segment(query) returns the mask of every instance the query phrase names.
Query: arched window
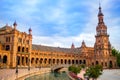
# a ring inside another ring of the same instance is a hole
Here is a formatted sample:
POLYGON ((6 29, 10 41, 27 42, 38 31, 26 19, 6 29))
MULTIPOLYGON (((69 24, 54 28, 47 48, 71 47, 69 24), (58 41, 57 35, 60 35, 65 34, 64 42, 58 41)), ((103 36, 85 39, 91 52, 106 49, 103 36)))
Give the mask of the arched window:
POLYGON ((51 59, 49 59, 48 63, 51 64, 51 59))
POLYGON ((35 63, 34 62, 34 58, 31 59, 31 64, 35 63))
POLYGON ((22 52, 24 52, 24 46, 22 49, 22 52))
POLYGON ((86 60, 83 60, 83 64, 86 64, 86 60))
POLYGON ((61 64, 63 64, 63 59, 61 59, 61 64))
POLYGON ((78 60, 76 60, 76 64, 78 64, 78 60))
POLYGON ((22 57, 22 65, 24 65, 24 57, 22 57))
POLYGON ((7 63, 7 56, 5 54, 3 57, 3 63, 7 63))
POLYGON ((18 52, 20 52, 20 46, 18 46, 18 52))
POLYGON ((72 64, 74 64, 74 60, 72 60, 72 64))
POLYGON ((67 64, 67 60, 65 59, 64 63, 67 64))
POLYGON ((57 59, 57 65, 59 63, 59 59, 57 59))
POLYGON ((20 56, 17 56, 17 64, 20 65, 20 56))
POLYGON ((6 50, 9 51, 10 49, 10 45, 6 45, 6 50))
POLYGON ((28 48, 26 48, 26 52, 28 52, 28 48))
POLYGON ((98 63, 100 62, 96 61, 96 65, 100 64, 98 63))
POLYGON ((69 59, 68 63, 71 64, 71 61, 69 59))
POLYGON ((82 64, 82 60, 79 60, 79 64, 82 64))
POLYGON ((40 62, 41 65, 43 60, 43 59, 41 57, 40 62))

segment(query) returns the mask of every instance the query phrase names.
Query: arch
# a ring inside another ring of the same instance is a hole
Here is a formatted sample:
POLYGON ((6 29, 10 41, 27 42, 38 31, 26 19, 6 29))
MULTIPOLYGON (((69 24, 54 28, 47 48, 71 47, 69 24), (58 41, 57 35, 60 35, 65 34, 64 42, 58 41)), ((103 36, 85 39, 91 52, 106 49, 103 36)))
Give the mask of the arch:
POLYGON ((74 60, 72 60, 72 64, 74 64, 74 60))
POLYGON ((40 64, 42 64, 43 60, 43 58, 40 59, 40 64))
POLYGON ((53 59, 53 64, 55 64, 55 59, 53 59))
POLYGON ((67 64, 67 60, 65 58, 64 63, 67 64))
POLYGON ((112 61, 109 61, 109 68, 112 68, 113 66, 113 65, 112 61))
POLYGON ((83 60, 83 64, 86 64, 86 60, 83 60))
POLYGON ((17 56, 17 65, 20 65, 20 56, 17 56))
POLYGON ((96 61, 96 65, 100 64, 98 63, 100 62, 96 61))
POLYGON ((103 66, 103 62, 101 62, 102 67, 103 66))
POLYGON ((105 66, 107 67, 107 62, 105 62, 105 66))
POLYGON ((45 65, 47 62, 47 58, 45 58, 44 61, 45 65))
POLYGON ((79 64, 82 64, 82 60, 79 60, 79 64))
POLYGON ((6 45, 6 50, 9 51, 10 49, 10 45, 6 45))
POLYGON ((27 60, 29 60, 27 56, 26 59, 26 63, 27 65, 29 61, 27 60))
POLYGON ((2 59, 0 54, 0 61, 2 59))
POLYGON ((61 64, 63 64, 63 59, 61 59, 61 64))
POLYGON ((22 55, 22 65, 24 65, 24 57, 22 55))
POLYGON ((24 47, 22 47, 22 52, 24 52, 24 47))
POLYGON ((37 57, 35 62, 37 63, 35 64, 38 64, 39 59, 37 57))
POLYGON ((5 54, 3 57, 3 63, 7 63, 7 56, 5 54))
POLYGON ((21 51, 21 47, 19 45, 18 47, 18 52, 20 52, 21 51))
POLYGON ((57 64, 59 64, 59 59, 57 59, 57 64))
POLYGON ((30 49, 26 48, 26 52, 29 52, 29 50, 30 49))
POLYGON ((68 63, 69 64, 71 64, 71 60, 69 58, 68 63))
POLYGON ((76 64, 78 64, 78 60, 76 60, 76 64))
POLYGON ((94 66, 94 62, 92 62, 93 67, 94 66))
POLYGON ((50 60, 49 58, 48 63, 51 64, 51 59, 50 60))
POLYGON ((31 64, 35 63, 34 62, 34 58, 31 59, 31 64))

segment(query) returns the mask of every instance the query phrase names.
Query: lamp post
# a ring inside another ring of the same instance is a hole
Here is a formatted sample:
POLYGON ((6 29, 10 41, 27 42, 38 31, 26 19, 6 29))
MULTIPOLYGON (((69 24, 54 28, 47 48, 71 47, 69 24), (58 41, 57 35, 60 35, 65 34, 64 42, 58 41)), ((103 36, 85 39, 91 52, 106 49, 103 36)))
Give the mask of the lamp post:
POLYGON ((0 62, 0 68, 2 68, 3 59, 1 57, 0 62))
POLYGON ((18 56, 16 56, 16 73, 15 71, 16 75, 16 80, 18 77, 18 56))
POLYGON ((41 60, 39 60, 39 71, 41 67, 41 60))
POLYGON ((30 71, 30 59, 28 59, 28 71, 30 71))

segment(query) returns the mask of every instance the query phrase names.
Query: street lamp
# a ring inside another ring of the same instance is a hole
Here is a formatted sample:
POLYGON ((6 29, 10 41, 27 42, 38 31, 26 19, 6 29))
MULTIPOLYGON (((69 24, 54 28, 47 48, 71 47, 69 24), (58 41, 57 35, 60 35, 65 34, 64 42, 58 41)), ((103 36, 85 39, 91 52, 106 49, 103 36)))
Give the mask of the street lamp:
POLYGON ((41 67, 41 60, 39 60, 39 71, 41 67))
POLYGON ((16 80, 18 77, 18 56, 16 56, 16 80))
POLYGON ((0 68, 2 68, 3 59, 1 57, 0 62, 0 68))
POLYGON ((30 71, 30 59, 28 59, 28 71, 30 71))

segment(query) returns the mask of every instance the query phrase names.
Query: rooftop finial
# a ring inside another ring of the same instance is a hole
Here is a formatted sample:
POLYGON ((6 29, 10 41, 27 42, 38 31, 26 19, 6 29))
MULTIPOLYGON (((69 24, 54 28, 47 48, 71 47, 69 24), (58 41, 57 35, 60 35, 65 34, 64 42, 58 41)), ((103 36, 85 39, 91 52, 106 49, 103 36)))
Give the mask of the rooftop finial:
POLYGON ((74 49, 75 48, 74 43, 72 43, 71 48, 72 49, 74 49))
POLYGON ((32 34, 32 30, 30 26, 29 30, 29 34, 32 34))
POLYGON ((101 8, 101 4, 100 0, 99 1, 99 11, 98 16, 103 16, 103 14, 101 8))
POLYGON ((13 24, 15 30, 17 26, 16 19, 14 23, 13 24))
POLYGON ((101 3, 100 0, 99 1, 99 7, 101 7, 101 3))

